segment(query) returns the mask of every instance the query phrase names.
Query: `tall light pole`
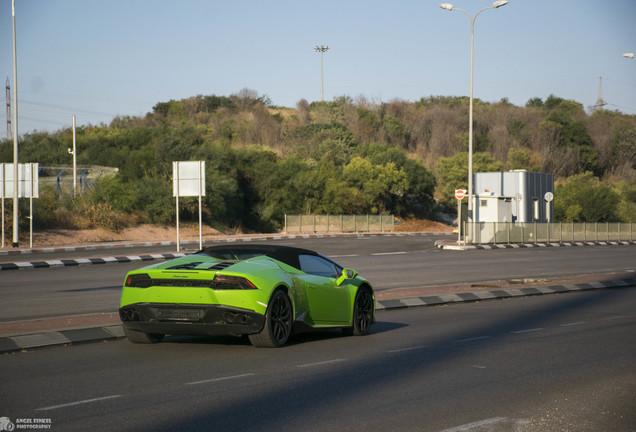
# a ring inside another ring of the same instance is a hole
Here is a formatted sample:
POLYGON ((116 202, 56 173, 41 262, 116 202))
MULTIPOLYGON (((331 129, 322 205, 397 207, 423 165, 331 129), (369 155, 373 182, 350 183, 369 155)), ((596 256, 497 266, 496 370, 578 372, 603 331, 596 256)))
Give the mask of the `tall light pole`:
MULTIPOLYGON (((473 75, 474 53, 474 24, 478 15, 485 10, 498 8, 507 4, 508 0, 495 1, 491 6, 479 10, 473 17, 465 10, 459 8, 455 8, 452 4, 446 3, 439 4, 439 7, 446 10, 451 11, 457 10, 466 14, 470 20, 471 24, 471 41, 470 64, 470 79, 469 102, 469 149, 468 172, 468 217, 471 222, 473 219, 473 75)), ((471 241, 473 236, 471 230, 471 241)))
POLYGON ((315 46, 314 48, 315 52, 320 52, 321 58, 321 102, 324 101, 324 93, 323 66, 323 54, 329 50, 331 48, 328 46, 321 45, 319 46, 315 46))
POLYGON ((75 198, 77 191, 77 176, 76 153, 76 117, 74 114, 72 117, 72 142, 73 148, 67 148, 68 153, 72 155, 73 165, 73 174, 72 193, 72 197, 75 198))
POLYGON ((19 177, 18 174, 18 114, 17 91, 17 60, 16 37, 15 12, 15 0, 12 0, 12 12, 13 34, 13 56, 14 94, 13 145, 14 171, 13 180, 13 242, 12 246, 17 248, 19 245, 19 235, 18 233, 19 221, 18 202, 19 204, 18 191, 19 191, 18 184, 19 177))

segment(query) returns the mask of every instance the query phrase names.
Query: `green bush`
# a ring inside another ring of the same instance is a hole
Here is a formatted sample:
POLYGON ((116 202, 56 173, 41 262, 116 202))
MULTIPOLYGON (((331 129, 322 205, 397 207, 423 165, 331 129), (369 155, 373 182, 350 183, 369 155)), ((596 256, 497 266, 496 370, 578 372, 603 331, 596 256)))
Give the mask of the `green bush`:
POLYGON ((556 185, 555 192, 554 210, 556 220, 566 222, 618 222, 618 205, 621 200, 609 185, 601 183, 599 179, 590 172, 573 176, 563 182, 556 185))

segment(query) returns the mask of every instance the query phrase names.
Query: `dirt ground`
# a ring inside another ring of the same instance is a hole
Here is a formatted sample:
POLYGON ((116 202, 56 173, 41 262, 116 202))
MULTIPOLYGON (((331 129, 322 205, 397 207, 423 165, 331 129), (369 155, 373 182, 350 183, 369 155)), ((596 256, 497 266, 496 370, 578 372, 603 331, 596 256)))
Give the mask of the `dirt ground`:
POLYGON ((452 228, 448 226, 438 222, 428 220, 412 219, 410 220, 398 220, 398 225, 395 226, 395 231, 398 232, 452 232, 452 228))
MULTIPOLYGON (((78 245, 123 242, 145 242, 176 241, 177 237, 176 226, 162 226, 142 224, 138 226, 125 229, 118 233, 102 229, 72 230, 63 229, 40 231, 33 232, 33 247, 78 245)), ((450 232, 451 228, 440 223, 427 220, 400 220, 395 227, 395 232, 450 232)), ((179 230, 180 240, 199 241, 199 224, 181 224, 179 230)), ((202 226, 202 235, 204 239, 229 237, 231 234, 222 233, 208 226, 202 226)), ((28 235, 20 239, 20 246, 29 245, 28 233, 21 233, 28 235)), ((10 238, 5 240, 10 241, 10 238)))

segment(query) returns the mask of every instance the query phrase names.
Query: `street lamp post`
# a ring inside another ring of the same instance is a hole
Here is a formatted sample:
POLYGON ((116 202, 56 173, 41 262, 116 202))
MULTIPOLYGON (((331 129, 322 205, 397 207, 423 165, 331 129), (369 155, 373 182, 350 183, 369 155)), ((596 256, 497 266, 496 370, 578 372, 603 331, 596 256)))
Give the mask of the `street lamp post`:
POLYGON ((17 79, 17 60, 16 37, 15 10, 15 0, 12 0, 12 16, 13 50, 13 64, 14 86, 13 93, 14 99, 13 114, 14 112, 13 125, 13 158, 14 162, 13 183, 13 241, 12 246, 16 249, 19 245, 19 211, 18 207, 19 201, 19 189, 18 185, 19 177, 18 170, 19 166, 18 153, 18 112, 17 79))
POLYGON ((319 46, 315 46, 314 48, 315 52, 320 52, 321 58, 321 102, 324 101, 324 89, 323 82, 324 84, 323 77, 323 54, 329 50, 331 48, 328 46, 321 45, 319 46))
MULTIPOLYGON (((500 0, 495 2, 491 5, 480 10, 472 17, 466 10, 453 7, 453 4, 445 3, 439 4, 440 8, 450 11, 456 10, 464 13, 468 16, 471 23, 471 41, 470 64, 470 77, 469 100, 469 149, 468 172, 468 215, 469 221, 473 221, 473 75, 474 53, 474 24, 478 15, 485 10, 498 8, 507 4, 508 0, 500 0)), ((472 230, 471 230, 471 241, 473 237, 472 230)), ((470 225, 474 228, 473 224, 470 225)))

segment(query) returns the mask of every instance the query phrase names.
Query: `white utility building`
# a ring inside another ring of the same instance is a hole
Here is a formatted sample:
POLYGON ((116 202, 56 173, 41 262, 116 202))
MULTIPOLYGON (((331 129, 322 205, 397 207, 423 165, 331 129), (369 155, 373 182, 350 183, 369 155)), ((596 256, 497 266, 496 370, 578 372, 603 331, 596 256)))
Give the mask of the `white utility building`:
POLYGON ((474 200, 473 205, 475 222, 553 222, 553 215, 554 179, 552 174, 529 172, 525 170, 515 170, 506 172, 475 173, 474 182, 474 200))

